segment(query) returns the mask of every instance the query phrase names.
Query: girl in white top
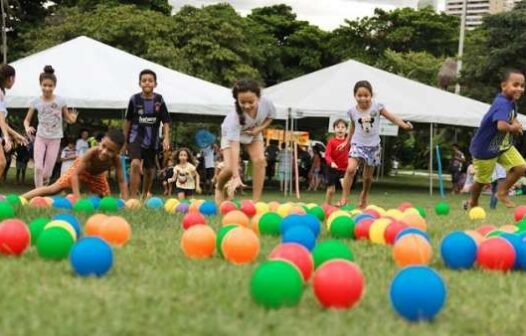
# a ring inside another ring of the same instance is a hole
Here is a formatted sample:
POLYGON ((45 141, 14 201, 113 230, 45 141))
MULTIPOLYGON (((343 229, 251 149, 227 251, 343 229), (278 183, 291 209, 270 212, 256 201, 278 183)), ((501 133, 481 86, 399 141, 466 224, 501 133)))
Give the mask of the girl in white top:
POLYGON ((169 184, 175 182, 175 189, 178 199, 181 200, 191 197, 194 193, 194 191, 199 194, 201 193, 200 182, 200 178, 195 165, 193 165, 194 160, 191 151, 186 148, 180 148, 175 154, 176 161, 177 163, 173 169, 173 176, 167 180, 169 184))
POLYGON ((6 165, 6 160, 4 152, 10 152, 13 147, 13 141, 27 145, 26 139, 8 126, 6 119, 8 114, 5 101, 5 89, 11 89, 15 81, 15 70, 12 66, 5 64, 0 65, 0 176, 2 176, 6 165), (1 148, 3 144, 4 149, 1 148))
POLYGON ((239 164, 240 144, 244 144, 253 164, 253 201, 258 202, 261 196, 264 181, 266 162, 264 153, 263 130, 270 125, 276 114, 275 108, 272 102, 261 96, 261 89, 257 82, 250 80, 240 80, 233 87, 233 96, 235 100, 235 111, 231 111, 225 118, 221 126, 221 147, 223 151, 225 167, 218 176, 215 193, 215 200, 218 205, 225 200, 224 190, 225 184, 232 178, 228 186, 227 195, 231 198, 237 188, 244 185, 239 174, 239 164))
POLYGON ((348 165, 343 183, 342 198, 338 203, 338 207, 347 204, 350 191, 355 174, 360 164, 364 165, 362 182, 363 188, 360 195, 358 207, 365 208, 368 203, 368 197, 372 182, 373 173, 376 166, 380 165, 380 155, 381 151, 380 140, 380 117, 382 116, 402 128, 410 131, 414 127, 408 122, 404 121, 387 110, 382 104, 372 100, 373 94, 373 90, 371 84, 367 81, 360 81, 355 84, 353 91, 357 104, 350 109, 348 113, 351 120, 351 126, 346 141, 339 145, 337 149, 342 150, 350 143, 352 147, 350 148, 348 165))
POLYGON ((57 81, 54 70, 51 66, 44 66, 44 72, 40 74, 39 80, 42 91, 42 96, 32 102, 24 120, 24 125, 27 135, 31 137, 36 133, 36 137, 34 143, 35 187, 41 187, 49 180, 60 150, 60 143, 63 136, 63 117, 67 123, 74 123, 77 118, 77 113, 69 111, 64 100, 54 94, 57 81), (38 125, 37 130, 29 125, 36 110, 38 117, 38 125))

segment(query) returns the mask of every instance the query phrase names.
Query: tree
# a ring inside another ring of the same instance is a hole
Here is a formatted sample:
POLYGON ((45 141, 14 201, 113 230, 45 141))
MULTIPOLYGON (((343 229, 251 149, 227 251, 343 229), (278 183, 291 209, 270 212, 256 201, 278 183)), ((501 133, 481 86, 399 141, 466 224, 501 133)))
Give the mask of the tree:
POLYGON ((428 85, 435 85, 438 72, 443 61, 443 59, 435 57, 427 52, 418 52, 398 53, 389 49, 385 51, 384 56, 376 65, 376 66, 385 70, 428 85))
POLYGON ((89 11, 95 9, 99 5, 111 6, 124 5, 134 5, 141 9, 151 10, 160 12, 170 16, 172 8, 168 1, 169 0, 54 0, 53 2, 60 6, 74 7, 78 7, 85 11, 89 11))

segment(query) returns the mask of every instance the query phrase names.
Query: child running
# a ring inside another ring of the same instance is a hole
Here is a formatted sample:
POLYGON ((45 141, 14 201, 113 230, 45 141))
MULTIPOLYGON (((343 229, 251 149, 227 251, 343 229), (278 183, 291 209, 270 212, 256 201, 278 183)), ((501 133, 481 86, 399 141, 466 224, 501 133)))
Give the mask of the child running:
POLYGON ((54 195, 65 189, 71 189, 76 199, 80 199, 80 187, 82 183, 93 193, 102 196, 110 195, 111 191, 107 180, 106 173, 110 168, 115 168, 117 175, 121 196, 125 201, 128 197, 128 188, 124 178, 122 167, 119 158, 119 154, 124 144, 125 140, 124 136, 121 130, 113 130, 108 132, 99 145, 91 148, 81 157, 77 158, 67 172, 51 185, 37 188, 23 195, 28 200, 37 196, 54 195))
POLYGON ((509 209, 516 206, 509 198, 508 191, 526 171, 526 162, 519 152, 513 145, 513 134, 522 134, 523 130, 522 126, 517 119, 517 102, 524 93, 525 87, 525 75, 518 70, 507 70, 501 81, 501 91, 494 100, 489 110, 483 118, 479 128, 471 140, 470 151, 473 158, 473 164, 475 172, 474 182, 471 188, 471 199, 463 204, 465 208, 478 206, 478 202, 483 186, 490 183, 497 162, 507 171, 506 179, 498 187, 496 198, 509 209))
POLYGON ((201 192, 199 175, 195 166, 191 162, 195 162, 189 149, 185 148, 181 148, 176 152, 175 157, 177 163, 173 169, 173 177, 168 180, 169 184, 175 182, 175 189, 178 199, 182 200, 193 195, 194 191, 200 194, 201 192))
POLYGON ((341 181, 344 177, 348 164, 349 145, 347 142, 343 149, 338 149, 339 146, 346 141, 345 137, 348 125, 346 121, 342 119, 338 119, 333 124, 333 128, 335 132, 335 137, 330 138, 326 146, 325 159, 328 166, 328 178, 326 194, 326 203, 330 205, 337 187, 341 185, 341 181))
POLYGON ((342 150, 351 143, 351 148, 349 154, 348 166, 346 171, 343 185, 342 198, 337 204, 337 206, 342 206, 348 203, 348 198, 354 177, 360 164, 364 164, 362 182, 362 191, 359 198, 358 208, 364 208, 367 206, 369 193, 372 183, 374 168, 380 164, 381 149, 380 128, 380 117, 382 116, 403 129, 410 130, 413 128, 412 124, 404 121, 387 110, 383 104, 372 100, 373 96, 373 89, 371 84, 367 81, 360 81, 355 84, 353 91, 357 104, 350 109, 348 113, 352 123, 347 138, 336 149, 342 150))
POLYGON ((168 159, 167 162, 167 166, 161 170, 160 175, 161 179, 164 190, 163 196, 171 196, 172 194, 172 188, 173 182, 169 182, 169 180, 173 177, 174 173, 174 162, 172 159, 168 159))

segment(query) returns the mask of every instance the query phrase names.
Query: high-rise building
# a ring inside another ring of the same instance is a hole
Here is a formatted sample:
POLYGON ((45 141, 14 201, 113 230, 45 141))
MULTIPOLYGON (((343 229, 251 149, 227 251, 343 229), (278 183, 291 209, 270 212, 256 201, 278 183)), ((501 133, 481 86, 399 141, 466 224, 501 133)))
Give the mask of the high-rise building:
POLYGON ((481 24, 483 16, 489 14, 494 14, 509 10, 511 10, 515 4, 521 0, 447 0, 446 5, 446 13, 452 15, 461 16, 464 2, 467 1, 466 20, 466 29, 472 29, 481 24))
POLYGON ((419 0, 418 4, 418 8, 432 7, 433 9, 437 10, 438 8, 438 0, 419 0))

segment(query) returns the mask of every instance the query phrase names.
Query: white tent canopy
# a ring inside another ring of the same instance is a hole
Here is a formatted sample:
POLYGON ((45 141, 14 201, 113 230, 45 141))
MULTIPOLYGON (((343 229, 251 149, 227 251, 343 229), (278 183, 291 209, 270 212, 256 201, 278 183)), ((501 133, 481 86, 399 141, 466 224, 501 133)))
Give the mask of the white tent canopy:
POLYGON ((16 84, 6 97, 8 108, 27 108, 32 100, 41 94, 38 78, 45 65, 52 65, 55 69, 58 80, 56 94, 66 99, 69 106, 90 109, 126 109, 131 95, 140 91, 138 75, 141 70, 150 69, 156 72, 158 84, 156 91, 163 95, 169 111, 175 113, 188 113, 206 115, 224 115, 233 109, 233 99, 229 89, 170 69, 152 62, 140 58, 87 37, 82 36, 19 60, 11 64, 17 71, 16 84))
MULTIPOLYGON (((264 92, 278 107, 278 113, 281 118, 286 118, 287 111, 290 107, 292 117, 319 117, 342 116, 354 102, 352 89, 355 83, 360 80, 368 80, 372 85, 375 99, 385 104, 387 109, 404 119, 415 122, 445 124, 463 126, 478 127, 483 115, 487 112, 489 105, 478 101, 457 95, 378 69, 356 61, 350 60, 267 88, 264 92)), ((526 123, 526 117, 520 116, 521 122, 526 123)))

